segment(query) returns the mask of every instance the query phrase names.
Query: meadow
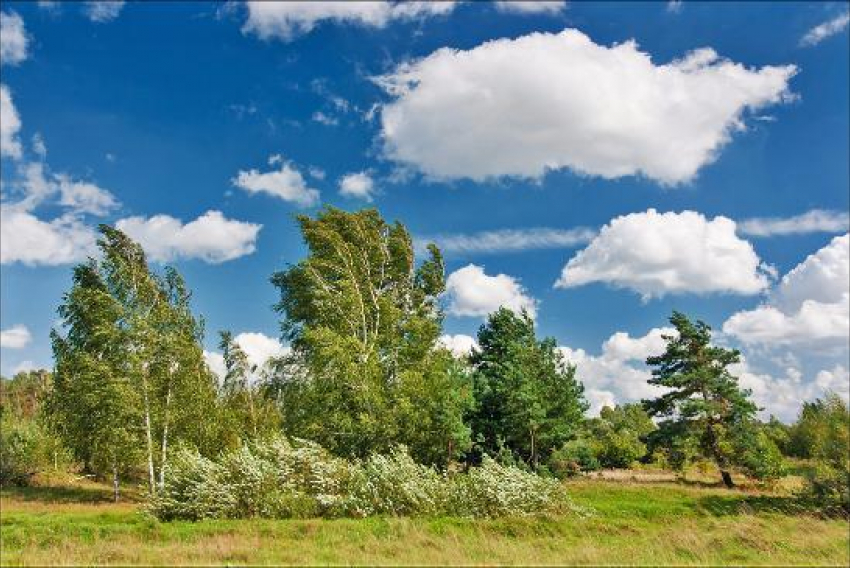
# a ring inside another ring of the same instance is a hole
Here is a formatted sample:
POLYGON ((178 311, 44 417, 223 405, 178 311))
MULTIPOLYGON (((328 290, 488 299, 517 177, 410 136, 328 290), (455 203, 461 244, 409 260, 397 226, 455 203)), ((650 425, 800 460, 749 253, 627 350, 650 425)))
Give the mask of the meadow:
POLYGON ((66 482, 25 488, 4 488, 0 494, 2 551, 1 565, 96 564, 628 564, 848 565, 850 561, 850 527, 847 519, 824 517, 805 507, 791 495, 787 484, 770 490, 747 485, 729 491, 696 474, 677 482, 664 473, 605 472, 564 482, 569 496, 587 513, 560 517, 544 516, 491 519, 375 517, 366 519, 302 520, 232 520, 159 522, 142 513, 141 491, 129 490, 120 504, 111 503, 111 487, 87 481, 66 482))

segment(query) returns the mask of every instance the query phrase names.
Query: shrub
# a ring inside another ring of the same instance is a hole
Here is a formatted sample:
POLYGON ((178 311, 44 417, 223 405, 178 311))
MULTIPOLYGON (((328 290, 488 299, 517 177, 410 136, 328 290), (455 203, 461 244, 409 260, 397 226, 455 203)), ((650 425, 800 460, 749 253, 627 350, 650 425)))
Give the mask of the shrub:
POLYGON ((517 468, 500 465, 489 457, 485 457, 480 467, 471 468, 466 474, 457 475, 450 479, 448 490, 449 498, 443 514, 477 517, 495 517, 513 515, 530 515, 543 512, 560 512, 568 509, 569 505, 563 488, 557 480, 525 472, 517 468))
POLYGON ((584 438, 577 438, 566 443, 562 447, 551 454, 548 464, 549 469, 553 475, 559 478, 563 478, 576 475, 581 472, 595 471, 601 468, 596 455, 596 449, 590 441, 584 438))
POLYGON ((350 461, 334 457, 317 445, 300 441, 291 443, 280 437, 268 441, 251 443, 211 461, 190 450, 179 450, 167 469, 165 485, 148 503, 147 510, 160 520, 222 518, 366 517, 375 515, 432 516, 440 515, 485 517, 567 511, 572 506, 559 483, 485 458, 481 466, 470 468, 467 473, 444 474, 414 461, 405 448, 399 447, 384 455, 375 454, 364 460, 350 461))
POLYGON ((58 466, 60 461, 63 466, 67 465, 68 457, 66 452, 40 422, 33 420, 24 420, 3 416, 0 420, 0 486, 13 485, 24 486, 29 485, 33 477, 38 473, 51 470, 58 466))

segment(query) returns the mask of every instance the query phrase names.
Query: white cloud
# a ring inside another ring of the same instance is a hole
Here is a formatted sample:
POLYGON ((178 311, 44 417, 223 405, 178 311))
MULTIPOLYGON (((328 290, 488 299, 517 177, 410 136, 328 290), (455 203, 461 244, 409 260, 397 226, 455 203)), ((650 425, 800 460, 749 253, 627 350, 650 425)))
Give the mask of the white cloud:
POLYGON ((518 313, 525 308, 533 319, 536 314, 537 301, 529 296, 516 278, 503 274, 487 276, 482 266, 470 264, 451 273, 446 280, 446 296, 449 300, 448 310, 451 314, 460 316, 485 317, 502 306, 518 313))
POLYGON ((47 157, 47 148, 45 143, 40 133, 35 133, 32 138, 32 146, 33 150, 38 157, 43 160, 47 157))
POLYGON ((763 409, 761 413, 763 417, 774 415, 788 423, 795 419, 803 402, 822 397, 828 391, 834 391, 847 400, 850 375, 847 368, 839 364, 831 368, 818 371, 813 378, 808 377, 796 367, 791 365, 787 366, 774 375, 753 369, 747 359, 742 357, 741 363, 730 366, 730 372, 739 378, 740 387, 752 390, 752 400, 763 409))
POLYGON ((723 324, 723 332, 736 337, 746 343, 771 347, 798 347, 807 350, 820 348, 846 350, 850 331, 850 237, 846 234, 835 238, 829 244, 810 256, 785 275, 765 303, 752 310, 737 312, 723 324))
POLYGON ((255 169, 247 171, 240 171, 232 181, 234 185, 250 193, 265 193, 295 204, 301 207, 308 207, 318 204, 321 195, 318 190, 309 188, 302 174, 289 162, 284 161, 280 156, 272 156, 269 161, 270 165, 281 163, 279 170, 262 173, 255 169))
POLYGON ((95 253, 96 236, 94 230, 83 223, 73 215, 64 215, 51 221, 43 221, 21 208, 3 205, 0 209, 0 263, 7 264, 18 262, 31 266, 40 265, 57 265, 78 262, 95 253))
POLYGON ((601 355, 593 356, 582 349, 574 349, 567 347, 559 347, 566 361, 576 365, 576 376, 585 385, 587 398, 591 405, 590 414, 597 415, 602 406, 626 403, 659 396, 665 390, 648 384, 651 374, 644 361, 649 356, 664 353, 666 342, 661 335, 675 335, 673 328, 654 328, 642 337, 633 338, 623 332, 617 332, 603 343, 601 355))
POLYGON ((108 22, 117 18, 125 4, 124 0, 103 0, 101 1, 91 1, 85 2, 83 10, 87 18, 93 22, 100 23, 108 22))
POLYGON ((720 216, 710 220, 693 211, 658 213, 652 208, 643 213, 636 213, 614 218, 585 249, 579 252, 568 262, 555 286, 563 289, 595 282, 606 282, 616 287, 634 290, 647 299, 668 294, 725 292, 743 294, 756 294, 769 286, 771 269, 763 264, 749 243, 737 237, 735 221, 720 216))
POLYGON ((55 195, 59 195, 58 205, 68 209, 70 213, 77 215, 81 214, 104 215, 120 205, 112 193, 90 182, 75 180, 65 173, 53 174, 48 173, 46 165, 42 162, 33 162, 20 163, 19 172, 20 178, 14 186, 23 196, 14 206, 20 209, 28 211, 43 203, 55 195))
POLYGON ((38 0, 37 5, 40 9, 44 10, 50 13, 53 13, 59 10, 61 6, 60 2, 57 0, 38 0))
POLYGON ((800 45, 806 47, 814 46, 818 44, 822 41, 845 30, 850 22, 850 12, 845 12, 829 20, 816 26, 808 31, 800 40, 800 45))
POLYGON ((0 348, 13 349, 23 349, 31 340, 31 334, 26 326, 19 324, 10 328, 0 331, 0 348))
POLYGON ((221 380, 226 375, 226 369, 223 356, 221 353, 204 350, 203 355, 209 369, 221 380))
POLYGON ((85 213, 101 216, 118 207, 119 203, 110 192, 99 187, 95 184, 73 180, 64 174, 58 174, 56 178, 61 196, 59 204, 79 213, 85 213))
MULTIPOLYGON (((258 332, 242 332, 233 338, 246 355, 250 364, 257 369, 251 378, 256 381, 266 368, 270 359, 279 357, 289 352, 288 348, 275 339, 258 332)), ((218 352, 204 350, 204 356, 208 366, 221 379, 225 373, 225 366, 222 354, 218 352)))
POLYGON ((669 0, 666 6, 666 10, 670 13, 680 13, 682 9, 683 5, 682 0, 669 0))
POLYGON ((116 223, 116 227, 140 243, 153 261, 166 262, 182 258, 197 258, 209 263, 220 263, 253 253, 256 247, 256 241, 261 225, 227 219, 220 211, 209 211, 192 221, 184 224, 178 219, 167 215, 157 215, 149 218, 133 217, 122 219, 116 223))
POLYGON ((0 12, 0 64, 7 64, 16 65, 24 61, 27 57, 28 38, 26 33, 23 19, 17 13, 13 12, 0 12))
POLYGON ((463 334, 452 335, 446 334, 440 337, 439 340, 440 345, 452 352, 455 357, 463 357, 469 355, 472 350, 479 348, 476 339, 471 336, 463 334))
POLYGON ((371 202, 373 198, 373 193, 375 189, 373 180, 367 171, 351 173, 345 175, 340 179, 339 186, 340 194, 347 197, 363 199, 371 202))
POLYGON ((434 242, 445 253, 488 253, 522 251, 526 250, 560 248, 568 248, 590 242, 596 234, 595 230, 588 228, 581 227, 570 229, 541 228, 509 229, 486 231, 469 234, 453 234, 437 235, 417 239, 419 248, 423 248, 425 243, 434 242))
POLYGON ((533 14, 537 13, 552 14, 556 14, 566 10, 567 2, 563 0, 499 0, 495 4, 498 11, 522 14, 533 14))
POLYGON ((325 113, 321 111, 316 111, 312 116, 312 120, 326 126, 336 126, 338 123, 338 119, 325 113))
POLYGON ((443 48, 418 61, 404 64, 376 80, 395 100, 381 108, 383 151, 388 158, 412 167, 435 179, 468 178, 479 181, 498 176, 542 177, 547 170, 568 168, 578 173, 612 179, 632 175, 643 175, 666 185, 690 181, 701 167, 713 161, 735 131, 745 130, 744 113, 789 99, 788 81, 797 71, 793 65, 748 69, 744 65, 720 58, 710 47, 690 52, 682 59, 658 66, 633 40, 609 47, 596 44, 579 30, 569 29, 557 34, 535 33, 515 39, 494 40, 467 51, 443 48))
POLYGON ((826 233, 837 233, 847 231, 850 226, 850 213, 846 212, 814 209, 805 213, 787 218, 770 217, 766 218, 753 218, 738 222, 738 232, 743 235, 762 237, 825 232, 826 233))
POLYGON ((450 13, 454 8, 455 2, 406 1, 402 2, 368 1, 352 2, 348 1, 294 2, 247 1, 248 17, 242 29, 243 33, 252 33, 264 40, 275 39, 290 41, 299 36, 310 32, 315 26, 324 21, 328 21, 340 24, 351 24, 365 27, 380 28, 385 27, 391 20, 411 20, 450 13))
POLYGON ((279 357, 287 353, 288 349, 284 346, 276 339, 267 336, 261 333, 251 332, 244 332, 235 336, 234 339, 238 345, 242 348, 251 363, 261 369, 268 361, 271 357, 279 357))
POLYGON ((18 134, 21 127, 21 121, 16 109, 12 101, 11 95, 8 89, 5 85, 0 85, 0 156, 8 157, 16 159, 20 158, 22 154, 22 149, 18 134))

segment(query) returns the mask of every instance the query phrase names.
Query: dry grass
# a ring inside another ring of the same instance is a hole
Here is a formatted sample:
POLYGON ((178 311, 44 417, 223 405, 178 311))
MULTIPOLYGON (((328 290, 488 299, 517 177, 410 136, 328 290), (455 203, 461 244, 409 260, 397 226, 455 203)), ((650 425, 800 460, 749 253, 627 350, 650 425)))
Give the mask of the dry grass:
POLYGON ((810 564, 847 566, 850 561, 847 520, 819 518, 791 506, 790 498, 753 490, 747 493, 696 484, 658 483, 583 479, 567 484, 575 502, 596 511, 587 517, 521 518, 488 520, 376 518, 360 520, 271 521, 263 520, 159 523, 143 516, 135 503, 110 504, 108 488, 92 485, 80 487, 3 491, 0 501, 2 509, 2 565, 111 564, 207 565, 212 564, 621 564, 810 564))

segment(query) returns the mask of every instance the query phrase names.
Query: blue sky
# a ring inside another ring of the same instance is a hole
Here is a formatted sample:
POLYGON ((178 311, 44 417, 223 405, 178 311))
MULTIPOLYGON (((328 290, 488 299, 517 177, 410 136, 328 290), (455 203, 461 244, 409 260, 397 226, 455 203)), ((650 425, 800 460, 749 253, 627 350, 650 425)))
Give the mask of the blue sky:
POLYGON ((220 328, 238 332, 258 358, 274 350, 278 324, 269 276, 305 254, 293 217, 330 204, 348 209, 375 205, 386 218, 402 220, 420 240, 432 238, 444 247, 451 286, 445 299, 447 343, 465 346, 489 310, 501 305, 533 308, 541 333, 554 336, 577 365, 594 405, 647 395, 641 359, 654 349, 672 308, 705 319, 747 358, 739 373, 767 410, 790 418, 802 399, 848 388, 847 215, 850 208, 847 3, 360 3, 348 4, 65 3, 3 2, 2 270, 0 280, 1 372, 52 364, 48 335, 73 264, 91 252, 91 229, 101 222, 117 223, 142 241, 152 258, 174 262, 193 288, 195 309, 206 318, 209 351, 220 328))

